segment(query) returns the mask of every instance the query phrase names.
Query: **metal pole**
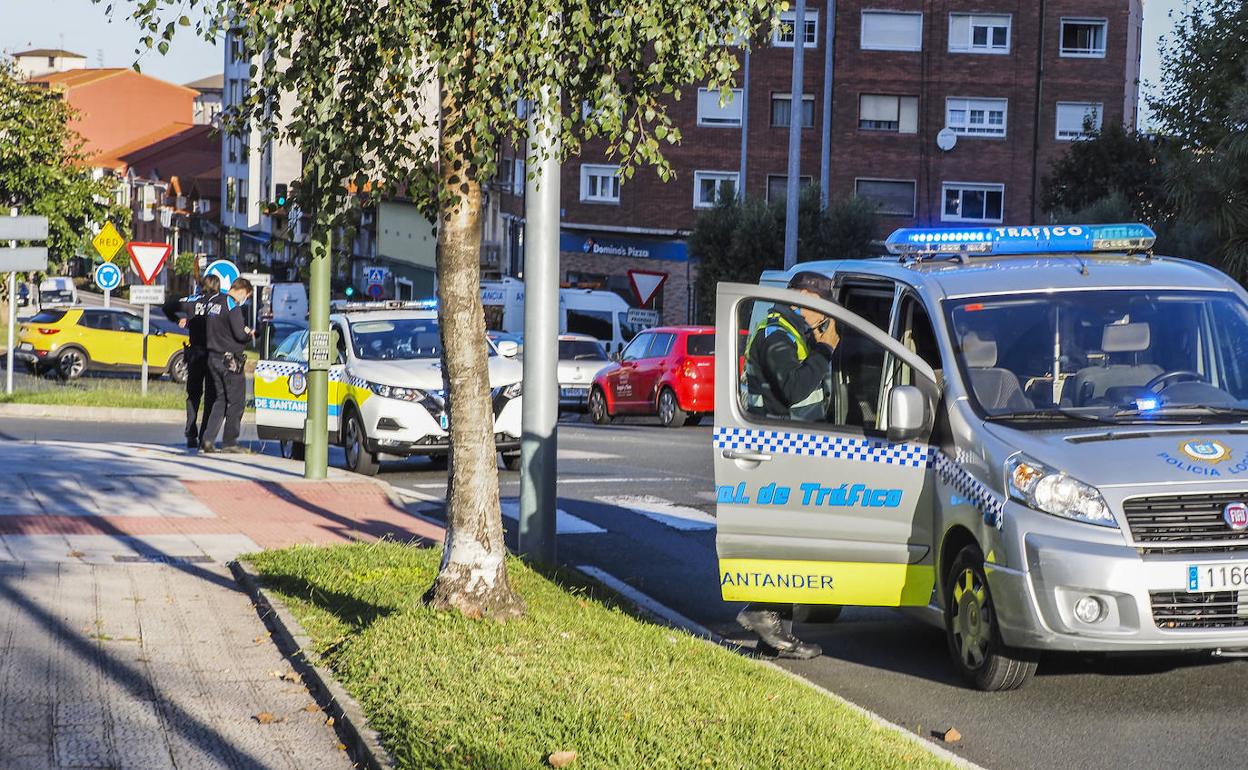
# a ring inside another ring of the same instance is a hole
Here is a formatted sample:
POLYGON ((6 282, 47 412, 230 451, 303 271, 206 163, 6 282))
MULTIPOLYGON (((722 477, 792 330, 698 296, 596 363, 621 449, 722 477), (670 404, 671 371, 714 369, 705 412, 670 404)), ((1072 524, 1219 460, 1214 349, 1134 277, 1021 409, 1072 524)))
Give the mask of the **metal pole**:
POLYGON ((104 289, 103 296, 103 309, 110 309, 110 303, 111 289, 104 289))
POLYGON ((144 303, 143 310, 142 351, 141 372, 141 394, 146 399, 148 387, 148 341, 150 318, 150 303, 144 303))
MULTIPOLYGON (((328 370, 310 367, 307 374, 307 415, 305 423, 305 461, 304 478, 314 480, 326 479, 328 463, 328 370)), ((309 332, 329 332, 330 269, 332 236, 329 226, 321 226, 320 240, 314 239, 311 245, 311 256, 309 290, 309 332)))
MULTIPOLYGON (((16 312, 16 272, 10 272, 8 280, 8 321, 6 359, 6 394, 13 394, 15 338, 16 312)), ((18 213, 18 208, 10 208, 10 215, 16 217, 18 213)), ((16 241, 10 241, 10 247, 16 247, 16 241)))
POLYGON ((742 89, 741 122, 741 129, 739 175, 737 182, 737 196, 739 201, 744 203, 746 196, 745 192, 748 151, 748 139, 749 123, 748 119, 750 88, 750 62, 751 56, 749 48, 746 48, 744 55, 742 89))
POLYGON ((800 150, 802 119, 804 113, 803 92, 804 45, 805 33, 805 0, 796 0, 793 32, 794 44, 792 69, 788 158, 784 252, 784 268, 789 270, 796 264, 798 233, 798 206, 800 167, 800 150))
POLYGON ((834 42, 836 5, 835 0, 828 0, 825 24, 825 60, 823 78, 822 111, 821 126, 822 138, 821 147, 820 200, 821 208, 826 210, 829 202, 831 147, 833 92, 834 42))
POLYGON ((541 101, 552 110, 532 109, 529 120, 529 144, 525 204, 526 223, 524 264, 525 296, 522 430, 518 551, 523 556, 549 565, 556 562, 556 496, 558 392, 557 372, 558 336, 560 184, 558 96, 546 92, 541 101))

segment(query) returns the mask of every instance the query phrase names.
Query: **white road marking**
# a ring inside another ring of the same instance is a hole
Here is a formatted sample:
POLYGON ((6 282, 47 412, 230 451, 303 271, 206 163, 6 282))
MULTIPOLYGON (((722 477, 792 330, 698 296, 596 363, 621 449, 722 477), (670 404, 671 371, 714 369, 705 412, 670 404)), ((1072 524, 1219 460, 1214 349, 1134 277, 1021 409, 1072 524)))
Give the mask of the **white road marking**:
POLYGON ((611 505, 628 509, 668 526, 683 531, 697 531, 714 529, 716 525, 715 517, 698 509, 673 503, 664 499, 646 495, 623 495, 621 496, 596 496, 595 500, 611 505))
POLYGON ((570 449, 559 449, 557 455, 559 460, 580 461, 614 459, 621 457, 621 455, 584 450, 570 449))
MULTIPOLYGON (((590 522, 570 514, 560 508, 556 510, 556 535, 596 534, 605 533, 606 530, 590 522)), ((519 502, 514 500, 505 500, 501 503, 503 515, 514 520, 518 520, 519 514, 519 502)))
POLYGON ((622 595, 637 606, 677 627, 685 630, 692 634, 719 641, 720 637, 708 629, 610 574, 592 565, 577 565, 577 570, 602 583, 616 593, 622 595))
MULTIPOLYGON (((561 478, 557 480, 558 484, 635 483, 650 483, 676 481, 688 481, 685 477, 664 476, 660 477, 605 477, 587 477, 561 478)), ((415 490, 420 489, 445 489, 447 482, 409 483, 404 488, 415 490)), ((518 484, 520 479, 500 479, 500 484, 518 484)))

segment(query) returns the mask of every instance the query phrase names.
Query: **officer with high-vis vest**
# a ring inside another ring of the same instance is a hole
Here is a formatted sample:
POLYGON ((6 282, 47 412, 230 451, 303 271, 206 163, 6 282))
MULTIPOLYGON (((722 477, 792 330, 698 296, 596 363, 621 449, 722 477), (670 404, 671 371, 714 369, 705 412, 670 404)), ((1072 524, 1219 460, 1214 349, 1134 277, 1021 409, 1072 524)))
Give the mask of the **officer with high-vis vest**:
MULTIPOLYGON (((746 407, 752 414, 806 422, 824 422, 832 412, 835 389, 832 366, 833 355, 839 339, 834 320, 810 308, 775 305, 751 333, 745 351, 746 407)), ((736 618, 741 626, 758 634, 762 643, 760 651, 788 658, 806 659, 816 657, 822 652, 818 645, 801 641, 792 634, 793 604, 754 603, 747 605, 736 618)), ((828 301, 832 300, 832 283, 827 276, 804 270, 790 279, 789 288, 828 301)))

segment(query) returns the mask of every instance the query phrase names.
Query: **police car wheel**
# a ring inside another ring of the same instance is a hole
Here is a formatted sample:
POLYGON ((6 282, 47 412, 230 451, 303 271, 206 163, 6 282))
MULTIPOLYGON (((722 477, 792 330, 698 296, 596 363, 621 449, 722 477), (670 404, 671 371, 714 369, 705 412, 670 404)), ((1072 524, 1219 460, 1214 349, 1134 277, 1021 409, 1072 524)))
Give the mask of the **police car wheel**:
POLYGON ((1003 691, 1017 689, 1027 682, 1036 671, 1037 661, 1025 651, 1008 648, 1001 641, 993 603, 983 568, 983 558, 977 546, 966 546, 956 557, 946 577, 945 595, 945 616, 947 636, 950 652, 961 675, 981 691, 1003 691))
POLYGON ((596 387, 591 393, 589 401, 590 416, 593 423, 599 425, 603 425, 610 424, 614 418, 609 412, 604 393, 596 387))
POLYGON ((376 475, 379 470, 379 463, 375 455, 369 451, 366 445, 366 435, 359 415, 353 411, 348 418, 344 440, 347 467, 352 471, 359 474, 369 476, 376 475))
POLYGON ((684 426, 688 418, 687 413, 681 409, 674 393, 670 388, 664 388, 660 394, 658 402, 658 414, 663 427, 679 428, 684 426))
POLYGON ((291 440, 284 440, 280 442, 280 449, 282 457, 290 460, 301 461, 305 459, 305 445, 303 442, 291 440))

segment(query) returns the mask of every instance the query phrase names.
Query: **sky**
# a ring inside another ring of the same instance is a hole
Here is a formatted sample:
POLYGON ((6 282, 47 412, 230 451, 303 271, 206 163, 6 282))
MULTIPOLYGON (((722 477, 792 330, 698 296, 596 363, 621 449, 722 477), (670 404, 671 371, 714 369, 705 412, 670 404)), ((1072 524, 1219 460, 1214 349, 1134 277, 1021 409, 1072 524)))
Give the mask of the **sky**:
MULTIPOLYGON (((141 34, 136 26, 124 18, 126 10, 133 5, 134 0, 108 0, 99 4, 86 0, 0 0, 4 20, 0 27, 0 51, 11 52, 34 48, 64 48, 86 55, 89 66, 128 67, 135 61, 134 47, 141 34), (117 6, 112 20, 104 11, 108 1, 117 6)), ((223 49, 195 37, 192 28, 180 28, 168 55, 163 57, 155 50, 146 52, 139 60, 143 72, 176 83, 186 83, 223 70, 223 49)), ((1180 8, 1184 0, 1144 0, 1144 40, 1141 81, 1157 83, 1159 79, 1158 43, 1161 35, 1169 31, 1173 25, 1168 12, 1180 8)))

